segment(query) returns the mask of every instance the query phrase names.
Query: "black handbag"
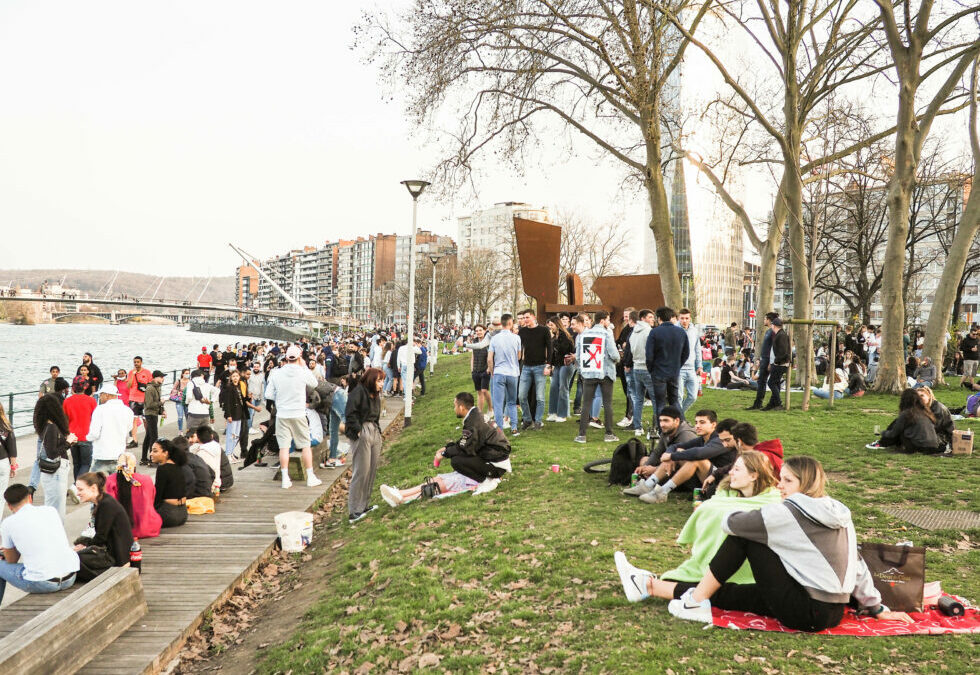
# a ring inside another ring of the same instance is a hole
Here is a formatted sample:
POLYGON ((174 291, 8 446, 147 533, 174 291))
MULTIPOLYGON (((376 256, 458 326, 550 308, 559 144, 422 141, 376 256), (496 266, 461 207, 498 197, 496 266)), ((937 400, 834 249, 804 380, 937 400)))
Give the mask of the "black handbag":
POLYGON ((80 567, 75 580, 82 582, 90 581, 113 566, 114 562, 106 547, 95 545, 89 545, 78 552, 80 567))
POLYGON ((422 485, 420 486, 422 499, 431 499, 440 494, 441 494, 441 489, 438 483, 437 483, 430 477, 426 477, 422 485))
POLYGON ((37 461, 38 467, 41 472, 47 474, 55 474, 61 467, 61 459, 50 459, 45 456, 41 456, 37 461))

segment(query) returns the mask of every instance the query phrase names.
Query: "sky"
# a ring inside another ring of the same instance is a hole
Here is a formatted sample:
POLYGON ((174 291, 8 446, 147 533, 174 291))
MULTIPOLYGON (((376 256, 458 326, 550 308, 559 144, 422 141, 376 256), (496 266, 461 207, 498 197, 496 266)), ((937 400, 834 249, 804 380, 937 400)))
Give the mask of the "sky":
MULTIPOLYGON (((163 3, 48 0, 9 0, 0 5, 0 213, 4 239, 4 267, 24 269, 40 267, 111 269, 167 275, 232 275, 240 260, 226 244, 231 241, 262 259, 295 247, 380 232, 407 234, 411 228, 411 199, 399 181, 420 176, 437 161, 434 150, 406 120, 399 94, 380 84, 377 73, 353 47, 352 27, 373 3, 306 1, 275 3, 213 1, 163 3)), ((499 201, 521 201, 641 228, 646 215, 640 194, 623 194, 619 169, 598 163, 588 147, 571 158, 543 157, 519 176, 484 163, 477 196, 462 194, 442 202, 420 201, 420 226, 456 237, 456 218, 499 201)))

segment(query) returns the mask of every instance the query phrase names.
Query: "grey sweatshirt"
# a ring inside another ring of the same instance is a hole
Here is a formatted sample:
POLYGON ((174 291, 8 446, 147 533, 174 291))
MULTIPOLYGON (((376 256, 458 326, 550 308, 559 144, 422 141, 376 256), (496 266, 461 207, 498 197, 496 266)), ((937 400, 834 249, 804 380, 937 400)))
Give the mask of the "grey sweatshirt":
POLYGON ((629 338, 629 344, 633 359, 633 368, 636 370, 646 370, 646 345, 647 339, 651 326, 645 321, 637 321, 629 338))
POLYGON ((839 502, 829 497, 814 498, 797 492, 778 504, 768 505, 759 510, 732 512, 723 523, 723 530, 727 533, 766 545, 777 554, 791 577, 801 584, 813 599, 830 603, 847 603, 853 594, 861 608, 877 608, 881 603, 880 594, 874 586, 869 570, 857 550, 856 536, 849 509, 839 502))

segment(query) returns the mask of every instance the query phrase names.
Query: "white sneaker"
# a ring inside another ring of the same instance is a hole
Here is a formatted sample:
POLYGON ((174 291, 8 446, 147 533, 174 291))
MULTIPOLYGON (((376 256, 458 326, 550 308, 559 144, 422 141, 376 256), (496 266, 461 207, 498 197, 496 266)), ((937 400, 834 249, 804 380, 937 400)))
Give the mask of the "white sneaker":
POLYGON ((498 486, 500 482, 500 478, 489 478, 481 482, 473 492, 474 495, 483 494, 495 490, 498 486))
POLYGON ((618 442, 619 438, 614 434, 606 434, 604 437, 604 442, 618 442))
POLYGON ((627 417, 623 416, 625 417, 617 423, 617 427, 624 428, 632 426, 632 418, 627 417))
POLYGON ((316 477, 311 469, 308 473, 306 483, 307 487, 316 487, 321 485, 322 481, 316 477))
POLYGON ((645 480, 639 480, 635 486, 629 487, 622 490, 622 495, 633 496, 640 496, 650 492, 655 488, 648 487, 645 480))
POLYGON ((708 624, 712 624, 711 605, 710 601, 706 599, 700 602, 693 600, 693 588, 687 590, 680 598, 670 601, 668 605, 668 609, 671 615, 686 620, 699 622, 708 624))
POLYGON ((645 400, 644 405, 644 407, 653 407, 653 403, 649 400, 645 400))
POLYGON ((589 424, 590 427, 598 429, 604 429, 603 425, 596 421, 590 421, 589 424))
POLYGON ((492 462, 493 465, 499 468, 504 470, 508 473, 512 473, 512 466, 510 458, 497 462, 492 462))
POLYGON ((646 432, 645 432, 641 429, 637 429, 635 430, 634 431, 634 436, 639 437, 640 437, 644 436, 646 432))
POLYGON ((568 419, 565 417, 557 417, 553 420, 556 422, 561 423, 566 421, 568 419))
POLYGON ((648 571, 633 566, 628 562, 624 553, 617 551, 614 555, 615 564, 621 580, 628 602, 639 602, 649 595, 645 587, 645 577, 657 578, 655 575, 648 571))
POLYGON ((873 442, 865 445, 866 450, 867 449, 878 449, 882 447, 877 440, 873 442))
POLYGON ((584 444, 587 442, 587 438, 583 435, 579 435, 574 438, 574 442, 584 444))
POLYGON ((380 487, 380 492, 382 497, 387 504, 393 508, 405 502, 399 490, 383 483, 380 487))
POLYGON ((668 493, 662 485, 657 485, 650 491, 639 496, 640 501, 647 503, 665 503, 668 498, 668 493))
POLYGON ((558 419, 556 414, 549 414, 545 419, 545 421, 552 422, 556 422, 558 419))
POLYGON ((282 483, 281 487, 284 489, 288 489, 292 487, 292 482, 289 478, 284 471, 282 478, 282 483))

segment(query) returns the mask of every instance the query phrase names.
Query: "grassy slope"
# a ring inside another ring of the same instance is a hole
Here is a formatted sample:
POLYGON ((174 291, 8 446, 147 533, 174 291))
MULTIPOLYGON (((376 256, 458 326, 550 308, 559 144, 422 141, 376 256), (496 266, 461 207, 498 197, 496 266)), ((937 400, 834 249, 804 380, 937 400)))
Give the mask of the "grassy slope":
MULTIPOLYGON (((333 672, 364 667, 416 669, 421 653, 447 671, 598 671, 687 672, 928 672, 947 664, 950 672, 969 672, 978 668, 979 636, 961 636, 861 639, 715 630, 705 633, 700 625, 672 619, 661 600, 633 606, 625 601, 612 562, 612 553, 621 548, 637 564, 659 572, 682 562, 687 552, 673 542, 692 508, 682 495, 655 507, 622 496, 602 478, 581 472, 583 462, 611 453, 613 445, 600 442, 602 432, 591 429, 586 447, 572 443, 574 425, 570 422, 514 439, 514 474, 489 495, 410 504, 393 511, 385 505, 352 529, 337 520, 326 533, 337 560, 321 588, 322 596, 292 640, 268 652, 259 672, 333 672), (562 465, 559 475, 548 471, 553 462, 562 465)), ((761 438, 781 437, 788 455, 807 453, 819 458, 832 476, 831 493, 853 509, 860 538, 891 542, 908 539, 928 546, 927 577, 942 580, 944 589, 980 600, 980 531, 932 533, 906 526, 877 509, 886 504, 980 510, 978 457, 947 459, 864 450, 874 424, 887 425, 897 400, 873 396, 843 401, 829 414, 819 402, 810 413, 746 413, 750 393, 709 391, 697 404, 757 425, 761 438)), ((450 403, 453 392, 470 387, 464 359, 441 359, 429 396, 419 398, 412 425, 387 451, 377 481, 405 487, 432 473, 431 454, 445 439, 458 434, 450 403)), ((958 406, 965 396, 950 389, 939 397, 958 406)), ((617 386, 617 413, 622 413, 621 389, 617 386)))

